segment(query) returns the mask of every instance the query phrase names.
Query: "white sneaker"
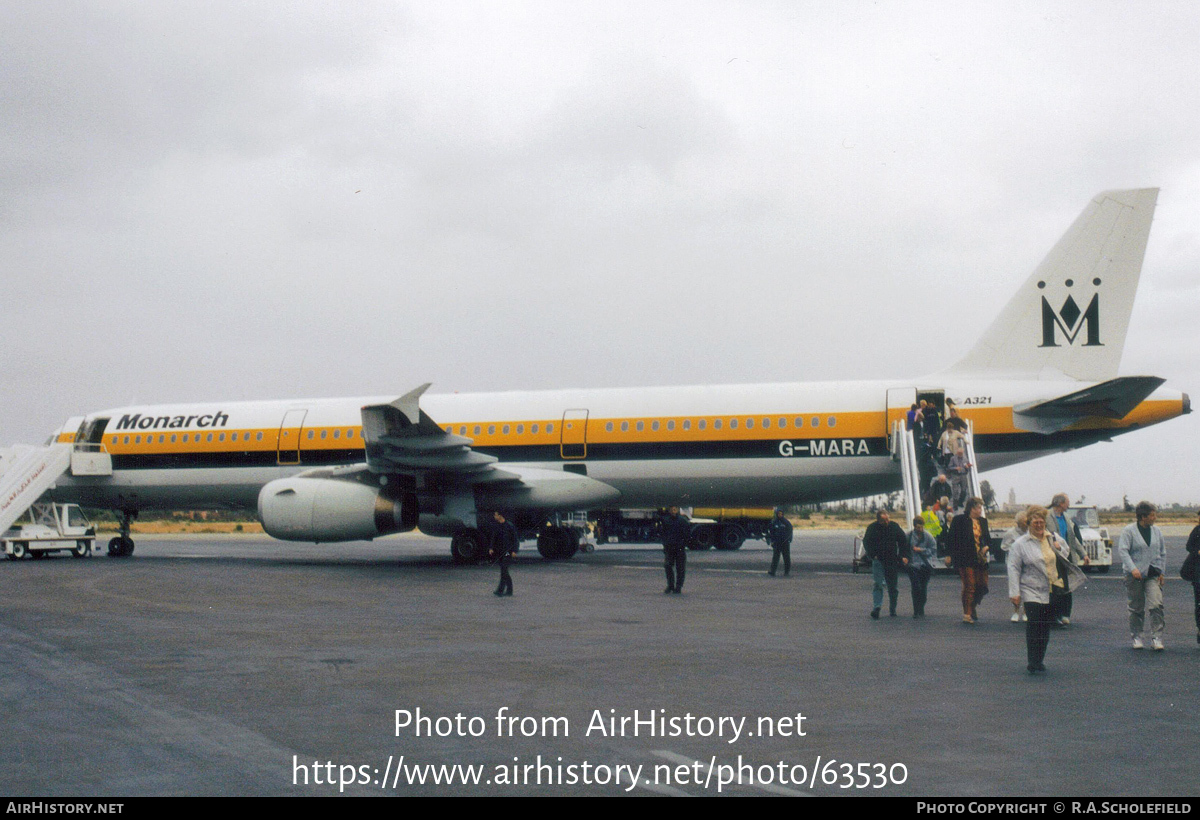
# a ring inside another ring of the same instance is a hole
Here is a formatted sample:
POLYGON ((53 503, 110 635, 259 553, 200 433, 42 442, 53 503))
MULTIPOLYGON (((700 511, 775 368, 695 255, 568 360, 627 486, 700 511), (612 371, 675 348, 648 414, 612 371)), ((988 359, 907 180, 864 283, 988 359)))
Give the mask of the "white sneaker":
POLYGON ((1144 645, 1141 636, 1132 636, 1132 648, 1136 650, 1140 650, 1144 648, 1144 645))
POLYGON ((1020 619, 1023 623, 1028 621, 1028 615, 1023 612, 1020 619))
POLYGON ((1153 651, 1161 651, 1165 649, 1163 642, 1160 638, 1154 637, 1151 644, 1153 651))
POLYGON ((1071 622, 1069 617, 1062 617, 1059 622, 1063 626, 1069 626, 1071 622))
POLYGON ((1014 623, 1019 623, 1021 619, 1020 620, 1020 615, 1016 612, 1014 612, 1009 620, 1014 623))

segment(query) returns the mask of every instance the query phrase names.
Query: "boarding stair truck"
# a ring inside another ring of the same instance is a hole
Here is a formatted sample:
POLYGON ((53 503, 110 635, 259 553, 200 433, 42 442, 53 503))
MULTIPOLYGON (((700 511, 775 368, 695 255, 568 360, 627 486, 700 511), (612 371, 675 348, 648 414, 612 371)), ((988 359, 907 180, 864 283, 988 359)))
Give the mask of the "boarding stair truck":
POLYGON ((89 557, 93 548, 96 530, 79 506, 74 504, 58 504, 51 502, 35 502, 28 510, 24 521, 19 521, 0 535, 0 546, 9 560, 17 560, 27 557, 38 559, 57 551, 70 551, 75 558, 89 557))
POLYGON ((45 446, 18 445, 0 450, 0 548, 9 559, 16 559, 29 555, 38 558, 56 550, 69 550, 80 558, 91 553, 96 531, 76 504, 54 504, 50 494, 58 480, 69 471, 73 475, 112 476, 111 459, 98 443, 53 440, 45 446), (28 513, 24 522, 16 523, 28 513))

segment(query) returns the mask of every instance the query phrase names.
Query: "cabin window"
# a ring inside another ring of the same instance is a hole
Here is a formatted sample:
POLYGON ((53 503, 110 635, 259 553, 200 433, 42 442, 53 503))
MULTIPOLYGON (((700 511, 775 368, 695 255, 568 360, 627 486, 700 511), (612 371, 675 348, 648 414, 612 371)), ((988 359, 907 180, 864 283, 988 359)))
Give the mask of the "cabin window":
POLYGON ((682 423, 682 430, 691 430, 691 423, 690 419, 685 419, 682 423))
POLYGON ((159 442, 160 444, 165 442, 165 435, 160 434, 159 437, 159 442))
POLYGON ((311 440, 314 438, 314 431, 310 429, 310 430, 307 431, 307 438, 311 440))
POLYGON ((706 420, 702 419, 697 422, 697 429, 702 431, 706 429, 707 424, 706 420))
POLYGON ((524 425, 522 424, 518 424, 516 428, 516 431, 519 435, 524 433, 524 425))
POLYGON ((224 433, 220 433, 218 437, 219 442, 220 441, 224 441, 225 439, 225 435, 224 433))
POLYGON ((546 427, 546 433, 549 434, 553 433, 554 425, 552 424, 547 424, 546 427))
POLYGON ((754 420, 752 419, 747 419, 746 422, 746 428, 751 430, 754 426, 754 420))
POLYGON ((812 417, 811 421, 811 425, 814 427, 818 427, 820 425, 820 421, 819 417, 812 417))
POLYGON ((256 435, 256 440, 261 442, 263 438, 263 434, 260 430, 256 435))
POLYGON ((176 443, 177 439, 177 435, 172 433, 171 438, 171 443, 176 443))
POLYGON ((534 423, 531 427, 531 433, 536 434, 539 432, 539 425, 534 423))
POLYGON ((667 430, 672 432, 675 428, 675 420, 667 420, 667 430))
POLYGON ((605 428, 606 432, 610 432, 610 433, 614 431, 614 423, 610 421, 606 423, 605 428))
POLYGON ((328 431, 323 429, 320 432, 320 438, 323 440, 327 438, 327 435, 328 431))
POLYGON ((830 416, 827 420, 827 425, 830 427, 834 427, 836 424, 836 417, 830 416))
POLYGON ((730 429, 738 429, 739 420, 735 418, 730 420, 730 429))
POLYGON ((787 422, 786 418, 780 418, 778 424, 778 425, 781 429, 786 428, 787 424, 787 422))
POLYGON ((464 425, 459 427, 459 435, 465 435, 466 433, 466 426, 464 425))
POLYGON ((488 428, 488 435, 494 435, 495 433, 495 425, 489 425, 488 428))
POLYGON ((502 429, 502 433, 506 435, 509 434, 510 430, 510 425, 504 425, 502 429))
MULTIPOLYGON (((333 438, 335 439, 339 439, 340 437, 340 429, 338 430, 334 430, 333 434, 333 438)), ((447 432, 449 431, 448 429, 447 432)))
POLYGON ((479 435, 481 432, 481 426, 479 425, 475 425, 473 431, 473 435, 479 435))
POLYGON ((638 432, 643 431, 644 427, 644 422, 639 420, 636 424, 636 428, 638 432))
POLYGON ((658 431, 660 427, 660 423, 657 420, 652 422, 651 429, 654 431, 658 431))

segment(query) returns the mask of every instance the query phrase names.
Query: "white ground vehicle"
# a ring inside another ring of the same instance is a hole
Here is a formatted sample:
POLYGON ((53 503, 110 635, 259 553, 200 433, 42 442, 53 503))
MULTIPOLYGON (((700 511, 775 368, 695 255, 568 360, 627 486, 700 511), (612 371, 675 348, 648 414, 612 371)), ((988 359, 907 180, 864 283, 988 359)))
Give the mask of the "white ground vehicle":
POLYGON ((69 550, 74 557, 82 558, 91 554, 95 538, 95 529, 77 504, 34 503, 22 520, 0 535, 0 544, 9 560, 17 560, 28 556, 38 559, 51 552, 69 550))
POLYGON ((1090 562, 1084 569, 1101 573, 1109 573, 1113 560, 1113 544, 1108 528, 1100 525, 1098 510, 1095 506, 1070 506, 1067 511, 1067 518, 1078 528, 1079 536, 1090 562))

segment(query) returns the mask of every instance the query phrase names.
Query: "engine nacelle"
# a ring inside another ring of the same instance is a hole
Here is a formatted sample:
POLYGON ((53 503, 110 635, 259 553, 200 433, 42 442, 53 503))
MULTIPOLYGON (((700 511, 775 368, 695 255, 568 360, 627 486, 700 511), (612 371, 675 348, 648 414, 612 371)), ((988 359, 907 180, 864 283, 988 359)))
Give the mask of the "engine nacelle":
POLYGON ((356 482, 321 478, 294 477, 272 481, 263 487, 258 497, 258 512, 265 531, 273 537, 283 540, 325 542, 368 540, 381 535, 412 530, 416 525, 419 511, 416 494, 405 494, 399 500, 386 497, 380 488, 356 482))

